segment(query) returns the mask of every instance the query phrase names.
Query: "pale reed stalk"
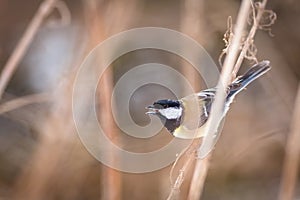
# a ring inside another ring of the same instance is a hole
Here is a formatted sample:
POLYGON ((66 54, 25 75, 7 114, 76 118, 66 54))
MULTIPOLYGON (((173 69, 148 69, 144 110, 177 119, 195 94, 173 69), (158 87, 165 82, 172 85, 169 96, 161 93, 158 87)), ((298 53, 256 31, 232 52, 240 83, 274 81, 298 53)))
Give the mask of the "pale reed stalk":
MULTIPOLYGON (((237 57, 239 53, 242 42, 243 33, 245 29, 250 8, 251 8, 251 1, 247 0, 243 0, 241 5, 237 19, 237 23, 234 30, 234 36, 232 42, 229 47, 224 63, 222 70, 220 79, 217 87, 216 98, 213 104, 212 109, 211 115, 208 121, 207 135, 204 139, 203 143, 199 149, 200 157, 204 157, 200 153, 206 148, 212 145, 212 143, 215 132, 219 126, 222 116, 222 111, 225 99, 225 92, 223 88, 229 84, 235 76, 240 67, 242 62, 249 47, 249 44, 246 42, 252 41, 263 13, 267 1, 265 0, 263 2, 258 10, 253 26, 248 35, 245 43, 243 47, 237 61, 237 57)), ((209 166, 210 154, 202 159, 198 159, 196 163, 195 169, 190 188, 188 199, 192 200, 196 200, 200 199, 203 189, 209 166)))
POLYGON ((288 136, 285 151, 285 156, 283 169, 279 196, 278 200, 292 200, 294 195, 295 187, 297 179, 299 159, 300 155, 300 148, 299 144, 300 138, 300 122, 299 124, 300 118, 300 83, 298 86, 298 90, 294 108, 294 114, 292 120, 290 129, 290 133, 288 136))

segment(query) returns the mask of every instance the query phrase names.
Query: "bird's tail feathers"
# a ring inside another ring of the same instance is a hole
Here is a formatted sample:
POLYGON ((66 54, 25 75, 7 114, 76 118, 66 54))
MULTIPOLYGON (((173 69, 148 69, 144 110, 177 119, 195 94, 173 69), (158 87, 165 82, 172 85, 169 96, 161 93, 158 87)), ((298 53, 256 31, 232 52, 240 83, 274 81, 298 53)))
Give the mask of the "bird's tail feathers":
POLYGON ((259 63, 250 68, 244 75, 238 77, 228 86, 229 88, 229 92, 227 98, 231 98, 233 97, 242 90, 253 81, 270 70, 270 62, 266 60, 259 63))

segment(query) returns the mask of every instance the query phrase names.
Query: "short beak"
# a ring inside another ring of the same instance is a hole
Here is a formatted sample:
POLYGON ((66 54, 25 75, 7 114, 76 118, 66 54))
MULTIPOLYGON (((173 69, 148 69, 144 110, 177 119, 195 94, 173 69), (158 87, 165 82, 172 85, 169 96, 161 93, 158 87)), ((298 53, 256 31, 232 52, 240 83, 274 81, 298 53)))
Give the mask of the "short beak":
POLYGON ((153 115, 157 114, 158 110, 159 109, 157 109, 152 105, 148 106, 145 108, 149 110, 145 113, 149 115, 151 114, 153 115))

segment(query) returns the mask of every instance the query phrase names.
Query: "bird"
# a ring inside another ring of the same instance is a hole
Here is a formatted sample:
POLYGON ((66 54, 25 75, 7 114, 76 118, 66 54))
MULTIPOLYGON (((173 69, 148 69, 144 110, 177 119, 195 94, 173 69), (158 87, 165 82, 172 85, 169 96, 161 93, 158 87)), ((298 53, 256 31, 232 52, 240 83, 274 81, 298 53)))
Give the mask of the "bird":
MULTIPOLYGON (((167 99, 159 100, 155 101, 153 104, 146 107, 147 110, 146 115, 154 115, 158 117, 164 126, 174 137, 184 139, 191 139, 203 137, 207 123, 206 123, 210 115, 212 106, 216 95, 217 87, 206 89, 194 94, 189 95, 178 100, 167 99)), ((224 117, 229 109, 232 102, 237 94, 243 90, 252 82, 267 72, 271 69, 269 61, 265 60, 254 65, 244 74, 238 77, 230 83, 226 89, 226 96, 223 110, 222 117, 224 117)))

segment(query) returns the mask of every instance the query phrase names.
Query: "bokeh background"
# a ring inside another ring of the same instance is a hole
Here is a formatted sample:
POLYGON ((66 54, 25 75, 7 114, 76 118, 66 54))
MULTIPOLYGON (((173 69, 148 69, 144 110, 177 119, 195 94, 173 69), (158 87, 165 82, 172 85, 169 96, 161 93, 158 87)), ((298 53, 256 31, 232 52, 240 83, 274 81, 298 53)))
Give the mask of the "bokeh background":
MULTIPOLYGON (((106 167, 91 156, 79 140, 72 117, 72 85, 78 68, 89 51, 102 41, 115 34, 132 28, 149 26, 169 28, 185 33, 200 43, 217 63, 224 45, 223 36, 227 28, 227 17, 232 16, 234 23, 241 1, 231 0, 222 1, 218 0, 207 1, 199 0, 127 0, 66 0, 57 2, 57 7, 43 21, 24 56, 18 65, 1 100, 0 112, 0 199, 35 199, 39 200, 66 199, 166 199, 170 189, 169 174, 171 166, 149 173, 138 174, 124 173, 106 167), (21 97, 21 102, 6 103, 21 97), (24 104, 22 100, 24 96, 29 97, 24 104)), ((204 189, 202 199, 250 199, 270 200, 278 197, 286 141, 289 133, 300 72, 300 2, 295 0, 273 0, 268 2, 267 7, 277 13, 277 21, 272 27, 273 37, 266 31, 258 31, 255 39, 258 60, 269 59, 273 68, 268 74, 249 86, 247 90, 239 95, 227 116, 223 132, 214 152, 204 189)), ((122 148, 136 152, 150 152, 163 146, 173 138, 164 130, 153 138, 145 139, 136 139, 123 134, 116 126, 110 112, 110 96, 115 83, 127 71, 138 65, 155 61, 172 67, 186 76, 197 91, 207 87, 188 63, 177 56, 163 51, 149 49, 129 53, 121 57, 111 65, 100 82, 98 107, 99 119, 103 121, 109 138, 122 148)), ((0 68, 3 68, 43 0, 1 0, 0 5, 0 68)), ((144 113, 144 107, 157 99, 168 98, 175 98, 171 91, 158 85, 146 85, 135 91, 130 101, 130 109, 133 120, 140 125, 147 125, 151 121, 144 113)), ((187 173, 180 194, 180 199, 186 199, 192 174, 187 173)), ((300 198, 300 187, 296 185, 295 199, 300 198)), ((250 64, 246 61, 240 71, 244 72, 250 64)))

